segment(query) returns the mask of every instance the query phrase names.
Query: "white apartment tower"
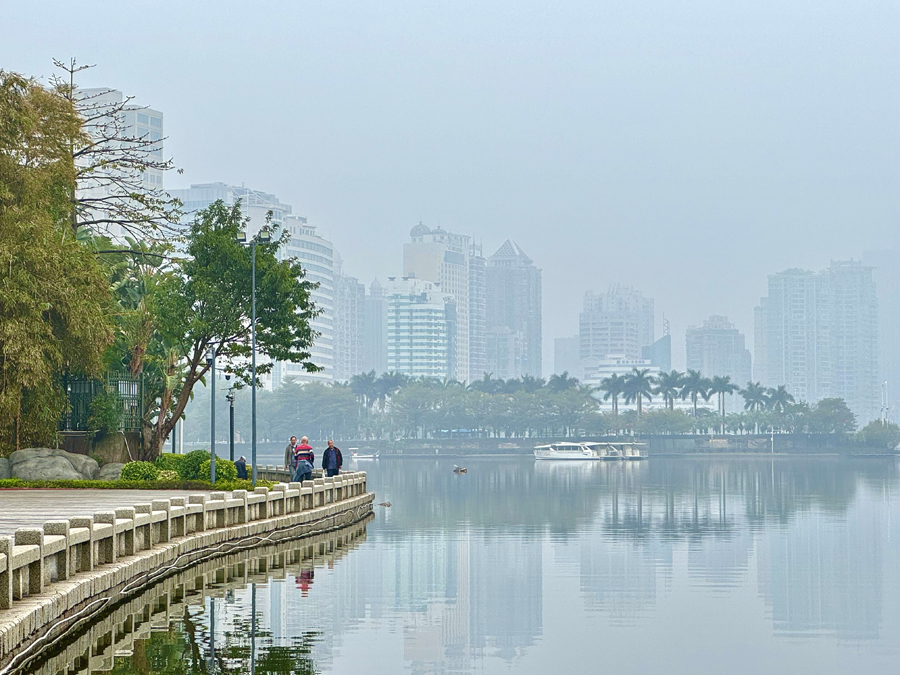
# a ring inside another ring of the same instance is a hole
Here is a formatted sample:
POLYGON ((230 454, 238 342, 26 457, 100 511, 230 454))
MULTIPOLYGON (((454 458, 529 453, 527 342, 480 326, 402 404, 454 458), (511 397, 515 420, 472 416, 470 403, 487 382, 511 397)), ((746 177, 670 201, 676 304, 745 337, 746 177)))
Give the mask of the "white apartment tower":
POLYGON ((470 262, 471 244, 470 237, 451 233, 439 227, 432 229, 420 223, 410 231, 411 242, 404 244, 403 257, 403 277, 427 281, 438 286, 441 293, 453 295, 456 307, 456 331, 454 368, 448 376, 465 383, 470 380, 470 262))
POLYGON ((391 278, 384 289, 387 312, 387 367, 389 371, 396 371, 412 377, 449 378, 457 371, 455 362, 457 337, 456 330, 457 301, 455 297, 445 292, 435 284, 424 280, 410 277, 401 279, 391 278))
POLYGON ((654 344, 654 303, 652 299, 643 297, 641 293, 630 286, 614 285, 605 294, 599 295, 589 291, 585 294, 579 321, 580 359, 606 359, 612 357, 619 357, 629 361, 639 361, 643 359, 642 348, 654 344))

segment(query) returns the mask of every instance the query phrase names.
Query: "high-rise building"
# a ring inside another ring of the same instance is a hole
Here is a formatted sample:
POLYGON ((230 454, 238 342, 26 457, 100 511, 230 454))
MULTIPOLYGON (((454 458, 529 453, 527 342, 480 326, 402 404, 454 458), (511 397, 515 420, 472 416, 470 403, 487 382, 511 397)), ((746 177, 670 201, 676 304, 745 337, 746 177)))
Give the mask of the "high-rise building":
POLYGON ((363 372, 366 309, 365 300, 365 287, 356 277, 342 275, 342 261, 335 252, 334 342, 334 380, 340 382, 347 382, 352 376, 363 372))
POLYGON ((403 278, 416 278, 438 285, 441 292, 452 295, 455 300, 456 318, 455 357, 450 377, 463 382, 469 382, 471 345, 470 340, 470 264, 471 242, 470 237, 451 233, 440 227, 432 229, 419 222, 410 232, 411 242, 404 244, 403 257, 403 278))
POLYGON ((863 263, 873 268, 873 279, 876 284, 878 307, 879 380, 884 384, 887 397, 887 417, 896 423, 900 418, 900 338, 900 261, 900 251, 896 250, 866 251, 863 256, 863 263))
POLYGON ((579 317, 580 359, 617 357, 635 361, 642 360, 642 347, 654 344, 654 304, 652 299, 643 297, 641 293, 630 286, 613 285, 607 293, 598 295, 589 290, 584 297, 583 310, 579 317))
MULTIPOLYGON (((689 327, 686 332, 686 368, 699 371, 706 377, 728 376, 735 385, 745 387, 751 377, 751 356, 745 345, 745 337, 725 316, 714 316, 704 321, 702 327, 689 327)), ((737 411, 741 407, 734 396, 726 398, 726 406, 729 411, 737 411)))
POLYGON ((764 385, 773 387, 784 384, 796 399, 814 403, 826 397, 842 397, 863 424, 878 415, 880 395, 878 376, 878 318, 876 292, 871 268, 854 261, 838 261, 821 273, 793 269, 769 276, 768 295, 755 310, 758 357, 766 367, 756 371, 764 385))
MULTIPOLYGON (((124 149, 131 148, 137 158, 146 159, 148 164, 140 177, 141 186, 148 194, 162 196, 164 172, 158 165, 164 164, 164 116, 161 111, 129 103, 122 91, 108 88, 77 89, 76 94, 87 121, 85 127, 88 134, 106 147, 115 146, 124 149)), ((128 169, 112 163, 108 169, 97 166, 93 172, 95 179, 79 183, 78 197, 85 200, 96 199, 90 207, 84 202, 86 220, 107 217, 111 220, 117 220, 117 213, 109 213, 109 200, 128 201, 130 182, 119 182, 128 169)), ((113 221, 105 229, 113 239, 120 239, 127 233, 113 221)), ((84 160, 77 159, 76 163, 82 165, 84 160)))
POLYGON ((320 312, 309 324, 318 335, 312 347, 310 360, 321 369, 314 373, 307 372, 300 363, 275 363, 270 377, 266 383, 271 388, 275 388, 290 377, 299 381, 332 381, 334 377, 334 333, 335 251, 331 242, 318 235, 315 226, 309 224, 306 218, 292 213, 292 207, 280 201, 275 195, 258 190, 216 182, 192 185, 186 189, 168 190, 169 194, 181 200, 184 206, 186 220, 193 218, 193 214, 219 200, 230 206, 240 200, 242 215, 248 219, 247 228, 248 237, 252 237, 268 222, 276 228, 284 228, 290 232, 288 243, 280 250, 280 255, 298 259, 306 273, 306 279, 319 285, 311 293, 311 299, 320 312))
POLYGON ((580 371, 580 336, 576 335, 570 337, 554 338, 554 364, 553 373, 559 375, 566 373, 573 377, 580 379, 582 375, 580 371))
MULTIPOLYGON (((671 370, 671 336, 667 331, 665 334, 650 345, 642 347, 642 359, 649 362, 653 366, 658 368, 662 371, 667 372, 671 370)), ((667 327, 669 322, 665 322, 667 327)))
POLYGON ((396 371, 412 377, 449 378, 457 371, 456 356, 457 302, 456 297, 444 291, 437 285, 421 279, 408 277, 400 279, 391 278, 384 290, 387 304, 387 365, 389 371, 396 371))
POLYGON ((486 295, 488 347, 487 371, 502 379, 517 378, 525 375, 542 376, 542 282, 541 271, 516 243, 508 240, 489 258, 486 271, 486 295))
POLYGON ((388 371, 387 354, 387 304, 385 292, 380 282, 376 279, 370 284, 369 291, 365 298, 365 307, 364 336, 362 372, 374 371, 378 375, 388 371))
POLYGON ((470 246, 469 255, 469 381, 479 380, 488 370, 486 333, 487 321, 487 279, 486 261, 483 255, 481 246, 473 242, 470 246))

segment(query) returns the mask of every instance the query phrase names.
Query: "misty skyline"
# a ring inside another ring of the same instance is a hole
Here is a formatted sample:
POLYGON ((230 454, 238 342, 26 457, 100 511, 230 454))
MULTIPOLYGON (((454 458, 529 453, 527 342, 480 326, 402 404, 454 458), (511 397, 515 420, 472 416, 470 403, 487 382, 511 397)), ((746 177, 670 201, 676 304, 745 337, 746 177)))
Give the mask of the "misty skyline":
POLYGON ((575 334, 584 291, 603 291, 612 283, 631 284, 656 301, 658 333, 663 313, 672 323, 674 367, 684 364, 684 329, 716 314, 727 315, 752 343, 754 308, 766 291, 767 276, 793 267, 820 270, 832 259, 861 259, 865 250, 900 248, 897 235, 900 65, 900 7, 889 2, 734 3, 688 0, 674 3, 459 3, 421 7, 408 3, 246 6, 232 3, 178 5, 164 1, 142 11, 113 12, 106 5, 49 3, 3 7, 8 29, 0 49, 2 67, 47 80, 54 57, 98 64, 81 78, 80 87, 114 87, 165 113, 166 152, 185 173, 165 176, 167 189, 218 180, 272 192, 310 220, 341 251, 345 270, 365 282, 402 273, 402 244, 417 221, 476 237, 488 252, 513 238, 544 271, 544 365, 552 364, 553 338, 575 334))

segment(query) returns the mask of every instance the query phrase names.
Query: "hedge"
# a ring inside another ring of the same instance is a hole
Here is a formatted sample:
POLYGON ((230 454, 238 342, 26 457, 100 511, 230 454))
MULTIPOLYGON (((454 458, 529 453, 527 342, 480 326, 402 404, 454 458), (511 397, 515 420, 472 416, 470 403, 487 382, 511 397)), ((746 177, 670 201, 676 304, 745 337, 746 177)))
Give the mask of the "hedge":
MULTIPOLYGON (((150 490, 188 490, 209 491, 213 490, 230 491, 238 489, 252 490, 252 484, 251 480, 217 481, 215 485, 208 481, 192 480, 188 481, 183 480, 134 481, 124 480, 110 481, 88 480, 55 480, 27 481, 15 478, 9 479, 0 479, 0 489, 127 489, 150 490)), ((274 487, 277 482, 257 480, 257 487, 274 487)))
POLYGON ((148 462, 139 461, 126 463, 123 468, 120 476, 120 480, 131 481, 156 481, 158 478, 159 470, 154 463, 148 462))
MULTIPOLYGON (((216 463, 216 477, 217 481, 222 480, 229 481, 237 479, 237 470, 235 464, 229 460, 217 458, 216 463)), ((200 466, 199 475, 203 480, 207 480, 211 478, 211 460, 207 458, 200 466)))

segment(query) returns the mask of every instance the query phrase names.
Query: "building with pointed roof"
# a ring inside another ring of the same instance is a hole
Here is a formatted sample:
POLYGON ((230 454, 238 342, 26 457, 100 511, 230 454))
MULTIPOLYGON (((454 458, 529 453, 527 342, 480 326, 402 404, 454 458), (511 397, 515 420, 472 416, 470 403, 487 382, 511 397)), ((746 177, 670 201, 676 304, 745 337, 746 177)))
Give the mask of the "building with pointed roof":
POLYGON ((485 285, 486 294, 486 372, 492 373, 495 378, 509 379, 529 375, 540 377, 542 373, 542 272, 514 240, 507 239, 487 261, 485 285))

